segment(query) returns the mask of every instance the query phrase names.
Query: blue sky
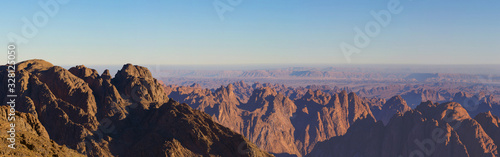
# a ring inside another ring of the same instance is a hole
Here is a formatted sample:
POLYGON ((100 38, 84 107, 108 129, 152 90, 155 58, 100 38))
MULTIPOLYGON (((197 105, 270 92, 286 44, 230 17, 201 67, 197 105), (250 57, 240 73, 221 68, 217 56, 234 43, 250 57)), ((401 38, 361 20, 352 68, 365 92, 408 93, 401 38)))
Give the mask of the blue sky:
MULTIPOLYGON (((255 0, 244 0, 239 4, 232 6, 225 0, 219 2, 229 5, 234 10, 223 13, 224 20, 220 19, 213 5, 214 1, 176 0, 129 1, 107 0, 91 0, 79 1, 73 0, 66 4, 61 4, 58 12, 47 21, 27 43, 18 43, 19 60, 38 58, 47 60, 58 65, 104 65, 129 63, 138 64, 296 64, 480 64, 499 64, 500 52, 500 1, 490 0, 477 1, 453 0, 434 1, 426 0, 400 0, 400 6, 404 9, 398 14, 392 14, 391 22, 387 26, 380 29, 380 33, 372 38, 368 46, 360 49, 360 53, 351 54, 349 63, 338 45, 343 42, 353 45, 355 27, 364 28, 365 24, 374 20, 369 11, 378 11, 387 9, 388 0, 381 1, 365 0, 342 1, 332 0, 275 0, 271 1, 255 0)), ((0 19, 4 22, 0 28, 1 43, 9 43, 8 34, 13 33, 21 35, 24 26, 23 17, 31 21, 33 16, 44 11, 38 2, 47 2, 47 0, 29 2, 23 1, 5 1, 0 8, 0 19)))

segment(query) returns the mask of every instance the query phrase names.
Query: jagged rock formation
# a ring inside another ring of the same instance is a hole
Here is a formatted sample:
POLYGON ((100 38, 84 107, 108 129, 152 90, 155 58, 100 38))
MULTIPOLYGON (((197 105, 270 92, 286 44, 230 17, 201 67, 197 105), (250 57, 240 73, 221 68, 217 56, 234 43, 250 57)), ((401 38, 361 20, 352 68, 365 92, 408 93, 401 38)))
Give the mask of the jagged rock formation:
POLYGON ((247 102, 248 101, 250 96, 251 96, 254 89, 253 87, 247 84, 243 81, 238 81, 240 82, 233 83, 232 86, 233 86, 235 95, 243 102, 247 102))
POLYGON ((356 122, 344 136, 335 137, 324 142, 319 143, 308 156, 371 156, 375 157, 390 156, 430 156, 434 157, 453 156, 498 156, 497 146, 476 120, 470 118, 466 110, 455 102, 440 104, 428 101, 421 104, 414 110, 407 111, 403 114, 399 113, 392 118, 386 127, 381 123, 369 118, 356 122))
MULTIPOLYGON (((491 111, 493 115, 500 116, 500 102, 498 101, 498 90, 494 92, 494 88, 489 87, 474 86, 466 88, 462 87, 450 88, 449 85, 441 83, 437 83, 431 86, 425 85, 412 85, 414 86, 406 85, 405 86, 399 85, 390 85, 383 87, 375 87, 368 90, 364 88, 356 92, 361 96, 371 98, 375 97, 388 99, 395 95, 400 95, 407 103, 412 108, 414 108, 422 102, 430 101, 442 103, 451 101, 459 103, 468 111, 471 116, 474 116, 480 113, 491 111), (494 99, 496 95, 497 99, 494 99)), ((375 113, 377 111, 371 110, 375 113)))
POLYGON ((293 135, 294 129, 290 121, 290 119, 295 111, 295 106, 291 100, 270 88, 266 87, 252 91, 252 95, 248 98, 247 103, 242 103, 235 93, 233 85, 230 84, 226 87, 222 87, 214 91, 200 89, 189 87, 182 87, 174 90, 170 93, 169 97, 188 103, 192 107, 205 112, 212 116, 215 121, 243 135, 255 143, 261 148, 276 154, 300 154, 294 144, 294 140, 293 135))
POLYGON ((484 130, 493 140, 497 147, 498 152, 500 152, 500 142, 500 118, 491 114, 491 112, 484 112, 486 113, 481 113, 477 115, 474 119, 481 125, 484 130))
POLYGON ((368 105, 363 102, 355 93, 348 93, 344 91, 340 93, 330 96, 319 91, 314 92, 310 91, 303 97, 295 102, 301 105, 298 107, 297 116, 292 121, 296 128, 296 142, 303 155, 307 154, 313 149, 317 142, 323 141, 333 137, 342 135, 346 133, 348 129, 355 121, 369 117, 373 118, 373 116, 368 105))
POLYGON ((109 71, 106 69, 100 77, 96 70, 87 68, 82 65, 79 66, 73 67, 68 70, 70 72, 74 75, 84 80, 89 86, 92 90, 97 101, 96 104, 97 107, 100 112, 98 112, 97 117, 100 120, 106 118, 112 118, 118 120, 125 118, 128 113, 125 107, 127 103, 121 96, 117 89, 111 82, 111 78, 109 71))
MULTIPOLYGON (((437 90, 421 88, 421 86, 396 86, 379 90, 404 94, 401 96, 397 95, 388 100, 381 98, 354 98, 362 105, 354 105, 350 104, 344 106, 368 106, 369 109, 350 111, 334 105, 346 92, 332 93, 339 89, 331 89, 325 86, 313 86, 292 88, 281 85, 264 84, 256 83, 250 87, 243 82, 238 82, 212 91, 205 89, 181 86, 172 86, 166 87, 166 91, 172 91, 168 96, 177 98, 193 107, 208 113, 218 122, 248 137, 253 136, 252 131, 257 132, 262 130, 254 130, 252 125, 247 124, 248 118, 260 119, 253 117, 256 111, 264 110, 264 102, 257 103, 253 102, 253 108, 246 105, 252 97, 258 97, 259 93, 249 92, 269 88, 286 97, 294 97, 292 106, 297 106, 290 119, 293 128, 286 125, 282 128, 276 129, 285 133, 290 130, 294 130, 293 134, 296 150, 300 153, 296 153, 294 149, 284 149, 286 145, 277 145, 271 148, 269 143, 276 143, 276 138, 270 138, 250 139, 264 149, 276 154, 283 154, 306 155, 315 147, 316 143, 344 135, 353 123, 346 118, 351 113, 370 113, 365 116, 358 115, 358 119, 367 119, 371 113, 374 117, 370 118, 383 122, 382 127, 386 128, 391 118, 395 115, 403 115, 407 111, 425 113, 417 110, 412 110, 407 104, 405 99, 411 100, 413 104, 419 104, 428 100, 433 100, 441 102, 448 101, 460 102, 464 100, 480 102, 479 104, 461 107, 473 116, 481 112, 490 111, 495 116, 497 102, 492 96, 480 95, 471 95, 464 92, 459 92, 453 96, 450 92, 455 90, 437 90), (478 106, 475 110, 468 106, 478 106)), ((479 124, 470 120, 465 120, 461 123, 467 126, 460 129, 450 130, 460 136, 459 140, 468 152, 466 154, 485 154, 483 148, 474 147, 480 143, 463 132, 482 132, 478 128, 479 124), (463 144, 464 140, 468 143, 463 144)), ((442 122, 431 124, 424 125, 439 125, 444 129, 450 129, 442 122)), ((436 120, 442 118, 436 117, 428 118, 420 115, 422 121, 430 119, 436 120)), ((290 139, 289 134, 276 134, 285 137, 280 140, 290 139)), ((288 119, 280 119, 283 124, 288 124, 288 119)), ((473 137, 487 141, 484 136, 473 137)), ((378 92, 372 91, 359 91, 359 93, 378 92)), ((356 94, 347 94, 351 96, 356 94)))
POLYGON ((425 102, 429 100, 431 101, 438 102, 446 101, 445 97, 442 96, 442 93, 439 92, 434 90, 426 89, 415 89, 417 90, 412 90, 404 93, 400 96, 404 99, 405 99, 408 104, 409 107, 414 108, 422 102, 425 102))
MULTIPOLYGON (((249 98, 248 103, 240 105, 243 110, 241 115, 243 122, 243 127, 236 131, 240 132, 263 149, 266 150, 274 150, 271 152, 279 154, 285 153, 292 154, 299 154, 294 144, 294 138, 293 134, 295 130, 290 120, 296 109, 295 104, 291 100, 284 96, 269 88, 261 88, 254 91, 251 97, 249 98)), ((220 119, 233 119, 229 116, 221 116, 220 119)))
POLYGON ((381 121, 386 125, 389 121, 393 115, 400 113, 404 113, 407 111, 411 110, 411 108, 407 105, 406 101, 400 96, 399 95, 395 96, 390 99, 385 103, 377 114, 374 114, 375 118, 379 121, 381 121))
MULTIPOLYGON (((17 108, 28 122, 21 121, 25 126, 26 133, 20 132, 18 136, 35 144, 26 145, 28 149, 40 150, 44 156, 61 152, 76 153, 58 145, 64 145, 80 153, 90 156, 233 156, 271 156, 267 153, 262 151, 242 136, 213 121, 209 115, 195 110, 184 104, 180 104, 168 98, 161 85, 146 68, 134 65, 127 64, 112 78, 107 70, 101 76, 95 70, 80 66, 74 67, 69 70, 51 64, 42 60, 29 60, 18 64, 16 78, 20 82, 15 86, 18 93, 18 101, 17 108), (38 148, 50 144, 50 146, 43 149, 38 148)), ((6 82, 6 66, 1 66, 1 81, 6 82)), ((6 102, 6 97, 1 97, 2 102, 6 102)), ((7 91, 4 85, 1 91, 7 91)))
MULTIPOLYGON (((373 116, 368 105, 354 93, 349 94, 345 91, 333 95, 325 93, 320 90, 313 91, 308 89, 300 98, 293 100, 283 94, 287 94, 287 88, 283 86, 276 86, 268 84, 254 84, 252 94, 244 101, 241 95, 247 95, 250 87, 236 83, 236 85, 230 84, 226 87, 222 86, 213 92, 207 89, 203 89, 183 86, 165 86, 166 90, 170 97, 186 103, 192 107, 205 112, 212 116, 213 119, 223 125, 245 136, 261 148, 272 153, 279 155, 288 155, 303 156, 310 152, 317 142, 326 140, 333 137, 345 134, 350 125, 358 120, 373 116), (241 94, 236 94, 236 90, 241 94)), ((288 92, 289 94, 299 92, 288 92)))
POLYGON ((500 103, 491 95, 486 95, 482 93, 475 95, 464 92, 459 92, 454 95, 454 96, 452 100, 453 102, 457 102, 458 103, 463 104, 464 108, 468 111, 471 116, 475 116, 480 113, 487 112, 491 112, 493 115, 500 116, 500 103))

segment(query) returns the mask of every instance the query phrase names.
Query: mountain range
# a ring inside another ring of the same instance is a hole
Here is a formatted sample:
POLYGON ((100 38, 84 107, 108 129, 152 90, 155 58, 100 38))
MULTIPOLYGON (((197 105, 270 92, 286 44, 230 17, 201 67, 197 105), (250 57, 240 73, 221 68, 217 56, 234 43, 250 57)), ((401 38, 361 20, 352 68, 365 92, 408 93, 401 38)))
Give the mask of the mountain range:
MULTIPOLYGON (((255 143, 262 149, 278 156, 307 156, 315 148, 316 144, 337 137, 345 135, 353 124, 360 120, 369 119, 375 122, 380 122, 382 126, 388 125, 394 116, 415 110, 408 105, 405 99, 415 101, 405 96, 396 95, 388 100, 380 98, 371 98, 361 97, 353 92, 348 93, 345 89, 334 89, 318 86, 309 86, 305 88, 294 88, 283 85, 266 83, 264 84, 256 83, 249 85, 242 81, 212 90, 202 88, 197 83, 190 86, 164 85, 169 97, 188 104, 192 107, 211 115, 214 120, 245 136, 255 143), (271 133, 275 136, 270 136, 266 133, 271 133)), ((452 100, 461 102, 465 99, 481 100, 479 104, 470 105, 478 107, 467 107, 467 112, 474 116, 485 111, 499 115, 498 103, 489 96, 475 97, 460 91, 452 100)))
MULTIPOLYGON (((332 87, 325 85, 311 85, 304 87, 290 87, 283 84, 259 83, 248 84, 242 80, 212 89, 204 88, 201 84, 179 85, 156 79, 148 69, 139 65, 126 64, 112 76, 108 69, 99 74, 96 70, 80 65, 66 69, 42 60, 27 60, 16 65, 16 149, 0 148, 0 155, 7 156, 253 156, 257 157, 266 156, 399 156, 498 156, 500 140, 500 105, 494 94, 477 93, 469 94, 467 88, 435 88, 438 86, 396 85, 357 90, 347 87, 332 87)), ((9 131, 8 106, 2 105, 0 109, 0 129, 9 131)), ((0 99, 5 105, 9 99, 5 84, 0 91, 0 99)), ((0 66, 0 81, 7 82, 7 66, 0 66)), ((297 77, 305 77, 316 73, 296 72, 297 77)), ((9 134, 1 134, 1 139, 7 139, 9 134)), ((6 146, 9 140, 1 140, 6 146)), ((420 75, 410 76, 420 79, 420 75)), ((247 74, 253 76, 257 73, 247 74)))

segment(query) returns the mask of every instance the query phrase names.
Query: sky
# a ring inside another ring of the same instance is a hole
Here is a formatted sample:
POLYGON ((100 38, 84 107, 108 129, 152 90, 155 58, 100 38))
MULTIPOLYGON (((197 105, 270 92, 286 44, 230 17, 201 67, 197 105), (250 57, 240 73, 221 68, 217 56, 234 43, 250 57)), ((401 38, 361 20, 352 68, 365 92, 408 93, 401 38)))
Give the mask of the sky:
POLYGON ((65 3, 54 0, 40 0, 38 1, 5 1, 0 7, 0 18, 3 22, 0 28, 0 42, 7 44, 11 42, 16 42, 19 61, 37 58, 46 60, 57 65, 121 65, 125 63, 142 64, 189 65, 245 65, 278 64, 499 64, 500 52, 500 0, 467 1, 463 0, 443 0, 439 1, 421 0, 354 0, 350 1, 328 0, 206 0, 152 0, 147 2, 136 0, 71 0, 65 3), (385 12, 390 14, 391 19, 381 18, 386 21, 384 27, 371 13, 385 12), (357 28, 370 40, 356 46, 355 38, 360 36, 357 28), (399 12, 390 12, 388 3, 397 5, 399 12), (349 45, 357 51, 343 51, 341 44, 349 45), (44 9, 44 3, 57 5, 44 9), (27 31, 28 25, 34 27, 37 31, 27 31), (366 34, 368 24, 371 32, 371 37, 366 34))

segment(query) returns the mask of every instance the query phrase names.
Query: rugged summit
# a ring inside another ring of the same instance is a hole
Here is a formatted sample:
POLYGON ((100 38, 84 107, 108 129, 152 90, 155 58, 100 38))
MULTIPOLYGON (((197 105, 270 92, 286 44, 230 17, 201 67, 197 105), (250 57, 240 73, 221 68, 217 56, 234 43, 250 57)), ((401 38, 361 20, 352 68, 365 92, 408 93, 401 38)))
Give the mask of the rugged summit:
POLYGON ((400 113, 404 113, 407 111, 408 111, 412 109, 408 106, 406 102, 401 96, 397 95, 388 100, 382 107, 380 111, 376 114, 374 114, 377 120, 381 121, 386 125, 389 121, 393 115, 400 113))
MULTIPOLYGON (((65 156, 79 153, 90 156, 256 156, 271 156, 267 153, 262 151, 244 137, 213 121, 209 115, 193 109, 187 105, 178 103, 169 99, 160 83, 152 77, 150 71, 143 67, 127 64, 112 78, 106 69, 100 76, 96 70, 80 66, 73 67, 68 70, 41 60, 29 60, 17 64, 16 87, 18 94, 16 109, 20 111, 17 122, 22 126, 21 131, 17 132, 17 137, 21 137, 21 152, 1 152, 0 154, 39 155, 48 156, 52 154, 65 156)), ((0 66, 1 81, 6 82, 6 66, 0 66)), ((7 91, 6 86, 2 86, 2 92, 7 91)), ((1 98, 5 105, 6 96, 1 98)))

